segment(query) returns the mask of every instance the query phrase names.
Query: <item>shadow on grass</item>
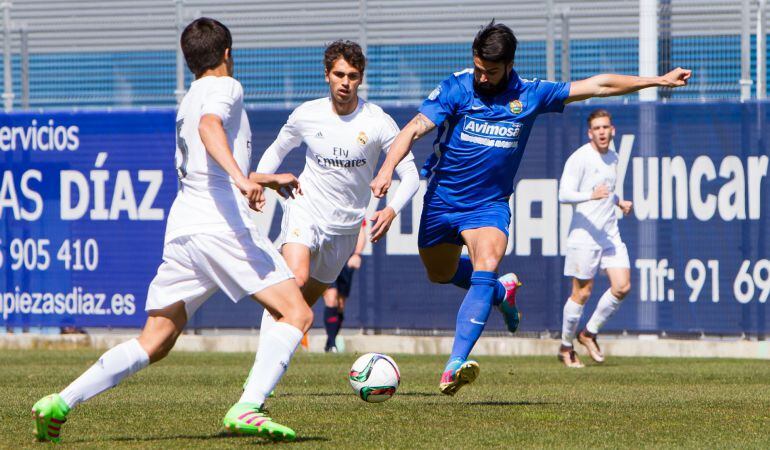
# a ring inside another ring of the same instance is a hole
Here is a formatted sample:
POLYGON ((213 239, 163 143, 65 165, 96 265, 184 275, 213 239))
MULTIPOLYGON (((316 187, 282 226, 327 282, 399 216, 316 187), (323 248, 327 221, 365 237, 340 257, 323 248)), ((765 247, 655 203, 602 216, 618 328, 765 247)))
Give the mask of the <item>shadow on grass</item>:
POLYGON ((284 397, 347 397, 356 394, 350 393, 328 392, 315 392, 313 393, 283 393, 277 394, 277 396, 284 397))
POLYGON ((556 402, 542 402, 520 401, 477 401, 475 402, 470 402, 466 403, 467 405, 480 406, 539 406, 552 405, 559 404, 556 402))
MULTIPOLYGON (((284 393, 278 394, 282 397, 346 397, 355 396, 355 393, 323 392, 316 392, 312 393, 284 393)), ((396 396, 431 397, 439 397, 441 394, 437 392, 436 393, 430 392, 397 392, 396 396)))
POLYGON ((292 443, 318 441, 321 442, 330 440, 322 436, 302 436, 298 437, 293 441, 274 441, 256 436, 229 434, 223 431, 215 433, 207 434, 185 434, 137 437, 128 437, 130 436, 99 439, 67 439, 66 442, 71 443, 117 442, 144 442, 159 441, 182 440, 200 440, 233 439, 243 439, 254 440, 253 445, 271 445, 277 442, 284 443, 292 443))
POLYGON ((437 392, 406 392, 402 393, 398 393, 395 395, 402 396, 425 397, 441 397, 444 395, 437 392))

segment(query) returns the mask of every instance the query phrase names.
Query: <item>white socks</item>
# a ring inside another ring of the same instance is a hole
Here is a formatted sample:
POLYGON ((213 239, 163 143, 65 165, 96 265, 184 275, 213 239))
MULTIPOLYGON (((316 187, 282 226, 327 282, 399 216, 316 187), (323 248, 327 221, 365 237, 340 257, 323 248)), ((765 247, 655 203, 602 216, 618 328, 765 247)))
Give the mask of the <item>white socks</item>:
POLYGON ((61 392, 60 395, 70 408, 100 393, 117 385, 121 380, 149 365, 149 356, 136 339, 132 339, 118 345, 104 353, 97 362, 61 392))
MULTIPOLYGON (((302 330, 283 322, 274 322, 266 331, 263 327, 260 333, 259 346, 254 364, 239 402, 247 402, 262 405, 267 397, 273 390, 285 372, 292 357, 303 336, 302 330)), ((263 325, 265 322, 265 316, 263 316, 263 325)))
POLYGON ((260 339, 258 343, 258 348, 257 350, 255 364, 257 359, 258 361, 264 350, 265 346, 262 345, 262 337, 267 335, 270 329, 277 323, 267 309, 264 309, 261 321, 260 330, 260 339))
POLYGON ((267 309, 264 309, 261 321, 260 330, 260 335, 270 330, 271 327, 277 322, 268 311, 267 309))
POLYGON ((592 316, 586 326, 587 331, 593 334, 597 334, 601 328, 606 322, 617 310, 621 304, 621 300, 613 296, 610 289, 607 289, 600 299, 592 316))
POLYGON ((563 309, 562 345, 572 347, 573 345, 573 341, 576 335, 578 326, 583 313, 584 305, 581 305, 573 301, 570 296, 567 300, 563 309))

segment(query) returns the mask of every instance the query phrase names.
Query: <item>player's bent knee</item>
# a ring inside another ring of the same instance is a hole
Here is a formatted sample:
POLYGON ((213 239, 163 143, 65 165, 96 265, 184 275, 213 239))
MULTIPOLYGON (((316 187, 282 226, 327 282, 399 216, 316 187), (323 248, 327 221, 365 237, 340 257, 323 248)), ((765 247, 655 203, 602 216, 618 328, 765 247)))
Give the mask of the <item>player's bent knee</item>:
POLYGON ((323 296, 324 300, 325 307, 333 307, 331 308, 339 307, 339 303, 337 295, 336 290, 330 289, 325 292, 323 296))
POLYGON ((309 331, 312 325, 314 317, 314 314, 311 308, 305 303, 305 308, 302 308, 298 313, 296 320, 299 329, 305 332, 309 331))
POLYGON ((497 270, 499 263, 499 258, 492 256, 487 257, 483 257, 477 258, 474 262, 474 271, 488 271, 493 272, 497 270))
POLYGON ((312 325, 314 316, 312 309, 308 306, 306 302, 302 301, 287 308, 283 314, 283 320, 304 332, 308 331, 312 325))
POLYGON ((572 300, 579 304, 584 305, 588 300, 590 298, 591 292, 590 290, 587 292, 581 290, 581 291, 572 294, 571 297, 572 300))

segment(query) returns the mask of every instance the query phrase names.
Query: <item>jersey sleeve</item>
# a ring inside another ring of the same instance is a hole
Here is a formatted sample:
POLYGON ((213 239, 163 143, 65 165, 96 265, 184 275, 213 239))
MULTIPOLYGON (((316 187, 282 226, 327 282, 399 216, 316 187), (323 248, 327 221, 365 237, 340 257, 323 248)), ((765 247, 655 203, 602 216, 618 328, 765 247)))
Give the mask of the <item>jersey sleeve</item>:
POLYGON ((282 162, 289 152, 300 145, 302 141, 302 137, 298 119, 299 111, 295 110, 290 115, 286 122, 281 129, 278 135, 274 141, 265 151, 259 161, 256 172, 261 173, 276 173, 282 162))
POLYGON ((201 111, 201 116, 208 114, 212 114, 218 117, 224 122, 230 119, 231 113, 234 105, 243 100, 243 90, 241 84, 235 79, 228 77, 221 77, 216 80, 206 94, 201 111))
POLYGON ((449 77, 440 83, 429 95, 420 107, 419 112, 425 116, 435 125, 440 125, 450 116, 454 115, 457 109, 459 89, 453 77, 449 77))
POLYGON ((561 203, 578 203, 590 200, 592 192, 580 192, 579 188, 582 175, 583 169, 579 155, 576 153, 569 157, 565 164, 559 186, 558 198, 561 203))
POLYGON ((556 82, 539 80, 535 88, 535 93, 538 100, 539 112, 543 113, 556 112, 562 112, 565 106, 564 102, 569 96, 570 86, 570 82, 556 82))

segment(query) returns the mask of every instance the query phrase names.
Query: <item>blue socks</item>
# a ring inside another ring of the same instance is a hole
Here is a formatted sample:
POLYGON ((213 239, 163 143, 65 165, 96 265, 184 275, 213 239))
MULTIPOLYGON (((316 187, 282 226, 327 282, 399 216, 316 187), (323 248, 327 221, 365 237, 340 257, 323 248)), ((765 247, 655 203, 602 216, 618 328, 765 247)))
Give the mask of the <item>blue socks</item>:
POLYGON ((506 290, 502 283, 496 280, 495 279, 496 283, 494 287, 494 291, 492 304, 495 306, 499 306, 505 298, 506 294, 506 290))
POLYGON ((324 324, 327 334, 327 341, 325 347, 326 350, 335 346, 336 337, 341 327, 342 321, 342 313, 341 315, 336 307, 331 307, 325 306, 324 311, 324 324))
MULTIPOLYGON (((469 255, 462 255, 459 260, 457 270, 450 282, 452 284, 466 290, 470 289, 472 284, 471 279, 474 273, 472 264, 469 255)), ((504 286, 498 281, 494 287, 495 288, 492 305, 497 306, 504 300, 506 293, 504 286)), ((481 273, 493 273, 491 272, 478 272, 481 273)))
POLYGON ((461 255, 458 264, 457 270, 450 282, 455 285, 463 289, 468 290, 471 286, 471 279, 473 272, 473 267, 469 255, 461 255))
POLYGON ((458 312, 456 326, 455 337, 449 361, 458 360, 465 361, 482 333, 489 316, 496 294, 498 285, 503 291, 503 299, 505 290, 497 280, 497 273, 488 271, 475 271, 470 278, 470 287, 458 312))

